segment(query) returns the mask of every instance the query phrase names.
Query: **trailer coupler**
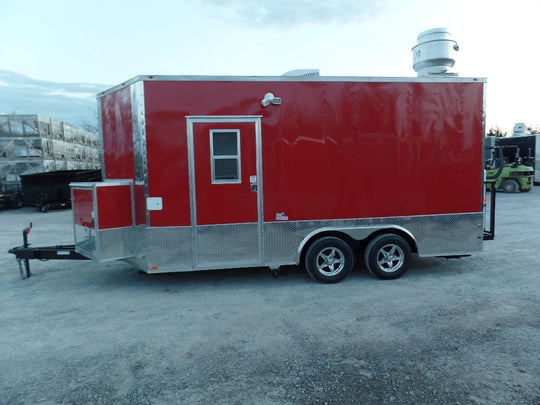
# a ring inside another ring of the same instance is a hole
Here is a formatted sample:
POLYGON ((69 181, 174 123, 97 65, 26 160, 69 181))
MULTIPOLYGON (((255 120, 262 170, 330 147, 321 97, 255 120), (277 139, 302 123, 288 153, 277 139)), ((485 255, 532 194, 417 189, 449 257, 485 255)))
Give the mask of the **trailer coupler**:
POLYGON ((29 260, 36 259, 44 261, 49 260, 89 260, 88 258, 75 251, 75 245, 62 245, 39 247, 30 247, 28 240, 28 235, 33 225, 30 222, 30 226, 23 230, 23 245, 9 249, 8 253, 14 254, 18 263, 20 275, 23 279, 30 277, 31 275, 29 260))

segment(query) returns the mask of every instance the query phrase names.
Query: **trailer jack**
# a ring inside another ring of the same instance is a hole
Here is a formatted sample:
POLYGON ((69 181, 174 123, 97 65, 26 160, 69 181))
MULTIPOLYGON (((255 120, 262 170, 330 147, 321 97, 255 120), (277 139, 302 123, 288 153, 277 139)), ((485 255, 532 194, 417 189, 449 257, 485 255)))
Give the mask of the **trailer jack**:
POLYGON ((88 258, 75 251, 75 245, 62 245, 39 247, 30 247, 28 240, 28 235, 33 227, 31 222, 28 227, 23 230, 23 245, 9 249, 8 253, 14 254, 18 263, 20 275, 22 279, 29 278, 31 275, 29 260, 36 259, 44 261, 51 260, 89 260, 88 258))
MULTIPOLYGON (((496 196, 495 181, 486 181, 486 183, 491 185, 490 189, 489 216, 489 229, 484 229, 484 233, 483 240, 493 240, 495 236, 495 216, 496 200, 496 196)), ((487 206, 487 201, 484 201, 484 210, 487 206)))

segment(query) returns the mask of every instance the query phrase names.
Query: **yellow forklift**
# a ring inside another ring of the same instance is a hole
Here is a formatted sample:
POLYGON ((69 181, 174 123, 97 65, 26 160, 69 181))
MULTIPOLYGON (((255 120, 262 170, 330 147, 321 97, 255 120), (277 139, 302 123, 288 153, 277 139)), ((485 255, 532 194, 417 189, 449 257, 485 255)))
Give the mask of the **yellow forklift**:
POLYGON ((532 190, 533 185, 534 175, 534 171, 533 167, 524 164, 519 156, 519 148, 514 145, 500 145, 491 147, 491 158, 485 164, 487 187, 489 187, 493 184, 498 191, 502 191, 508 193, 524 192, 532 190))

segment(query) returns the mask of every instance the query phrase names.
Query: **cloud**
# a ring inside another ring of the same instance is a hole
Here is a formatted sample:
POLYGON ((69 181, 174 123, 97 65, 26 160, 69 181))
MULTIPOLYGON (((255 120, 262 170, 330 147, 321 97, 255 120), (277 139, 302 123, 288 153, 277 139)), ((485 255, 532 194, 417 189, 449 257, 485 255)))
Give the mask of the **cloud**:
POLYGON ((96 98, 94 93, 84 92, 80 92, 66 91, 61 89, 57 89, 57 90, 50 91, 43 93, 44 95, 49 96, 61 96, 70 98, 81 99, 88 99, 92 100, 96 98))
POLYGON ((219 9, 219 18, 230 20, 249 26, 267 26, 287 28, 308 23, 343 23, 358 20, 362 21, 378 16, 385 8, 386 0, 329 0, 322 2, 315 2, 311 0, 291 0, 285 1, 253 0, 234 0, 226 2, 219 0, 207 0, 203 3, 207 8, 210 3, 213 9, 219 9))

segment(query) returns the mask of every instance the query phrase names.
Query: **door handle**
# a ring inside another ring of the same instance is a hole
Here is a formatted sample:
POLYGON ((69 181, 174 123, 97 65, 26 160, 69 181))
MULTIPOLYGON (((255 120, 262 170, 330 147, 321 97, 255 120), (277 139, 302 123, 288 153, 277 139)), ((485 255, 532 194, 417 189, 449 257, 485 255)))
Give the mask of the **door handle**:
POLYGON ((257 183, 252 183, 251 182, 250 187, 251 192, 257 192, 258 190, 258 188, 257 183))

